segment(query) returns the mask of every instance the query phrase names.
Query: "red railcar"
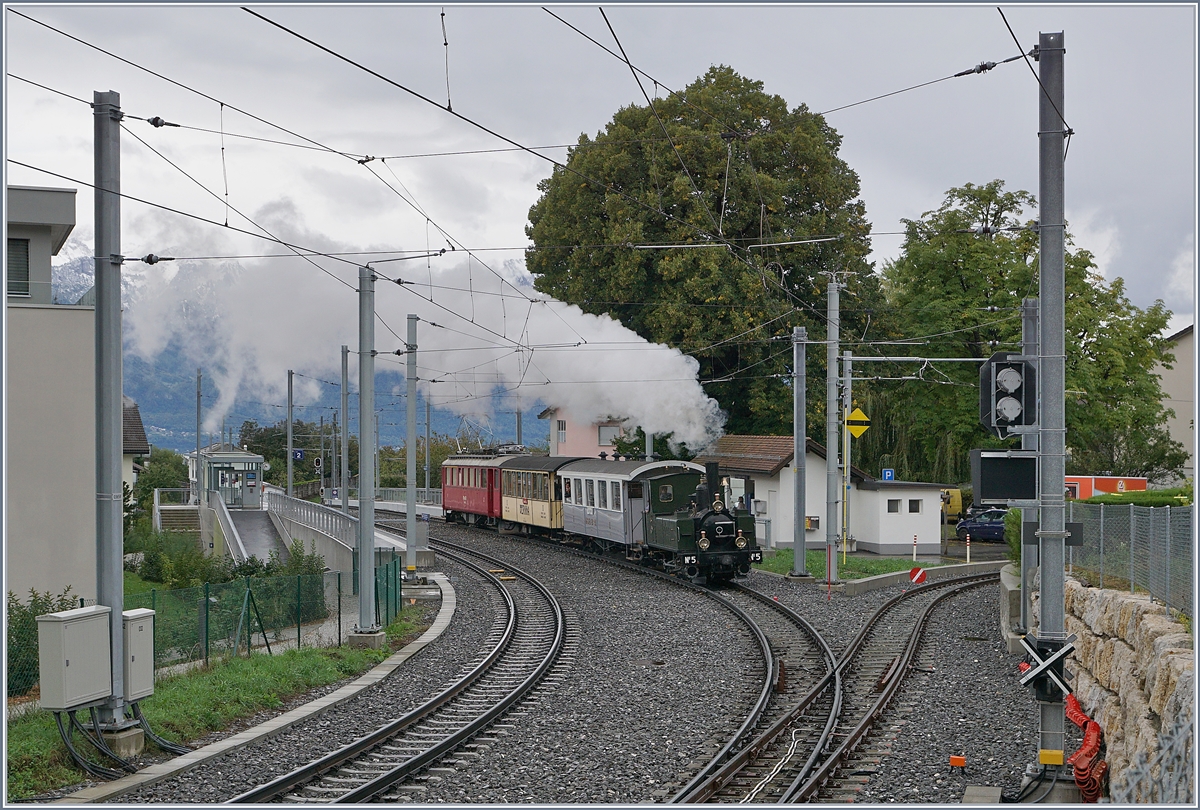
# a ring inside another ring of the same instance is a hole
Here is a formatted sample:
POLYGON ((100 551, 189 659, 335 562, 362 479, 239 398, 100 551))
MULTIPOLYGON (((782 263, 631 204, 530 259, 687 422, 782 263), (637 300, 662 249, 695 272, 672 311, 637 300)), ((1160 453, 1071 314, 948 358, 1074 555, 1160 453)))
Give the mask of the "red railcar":
POLYGON ((501 517, 502 511, 499 474, 499 466, 510 455, 456 455, 445 460, 442 470, 442 503, 447 521, 456 520, 463 522, 492 522, 501 517))

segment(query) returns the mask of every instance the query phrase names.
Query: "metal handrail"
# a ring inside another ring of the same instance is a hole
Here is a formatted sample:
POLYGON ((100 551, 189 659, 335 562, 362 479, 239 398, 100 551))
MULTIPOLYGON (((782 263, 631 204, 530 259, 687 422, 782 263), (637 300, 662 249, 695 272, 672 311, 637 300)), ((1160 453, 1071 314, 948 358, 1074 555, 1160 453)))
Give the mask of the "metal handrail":
POLYGON ((324 534, 352 551, 357 545, 357 531, 358 521, 356 517, 346 515, 339 511, 323 505, 288 496, 283 490, 273 487, 264 487, 263 494, 267 509, 280 517, 300 523, 324 534))
MULTIPOLYGON (((402 487, 388 487, 386 488, 376 488, 376 500, 394 503, 407 503, 407 489, 402 487)), ((416 504, 421 505, 427 505, 442 506, 442 492, 440 488, 436 489, 416 488, 416 504)), ((349 499, 354 500, 358 499, 359 491, 357 487, 351 487, 347 493, 349 499)))
POLYGON ((216 490, 209 490, 207 494, 208 506, 215 512, 223 534, 227 538, 226 546, 234 560, 239 563, 247 560, 249 556, 228 511, 226 504, 220 492, 216 490))

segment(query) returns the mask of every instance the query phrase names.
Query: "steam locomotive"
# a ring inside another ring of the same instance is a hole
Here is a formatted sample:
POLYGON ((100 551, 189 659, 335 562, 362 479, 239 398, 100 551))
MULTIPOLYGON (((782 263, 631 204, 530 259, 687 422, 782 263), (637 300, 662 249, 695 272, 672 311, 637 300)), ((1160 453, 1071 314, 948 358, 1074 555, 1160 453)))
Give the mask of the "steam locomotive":
POLYGON ((604 553, 622 553, 626 559, 657 565, 664 570, 695 581, 721 582, 749 572, 752 563, 762 561, 762 551, 756 542, 753 516, 746 510, 731 509, 719 499, 719 465, 673 460, 655 461, 536 456, 513 447, 451 457, 442 464, 444 519, 468 525, 496 527, 501 533, 548 535, 604 553))

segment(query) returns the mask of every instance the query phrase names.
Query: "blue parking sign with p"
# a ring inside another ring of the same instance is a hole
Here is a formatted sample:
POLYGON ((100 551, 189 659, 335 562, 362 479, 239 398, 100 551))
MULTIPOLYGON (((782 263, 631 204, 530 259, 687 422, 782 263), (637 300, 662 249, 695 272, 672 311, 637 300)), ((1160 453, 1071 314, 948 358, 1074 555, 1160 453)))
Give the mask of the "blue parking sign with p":
POLYGON ((882 480, 889 481, 895 480, 895 472, 894 468, 883 468, 882 471, 882 480))

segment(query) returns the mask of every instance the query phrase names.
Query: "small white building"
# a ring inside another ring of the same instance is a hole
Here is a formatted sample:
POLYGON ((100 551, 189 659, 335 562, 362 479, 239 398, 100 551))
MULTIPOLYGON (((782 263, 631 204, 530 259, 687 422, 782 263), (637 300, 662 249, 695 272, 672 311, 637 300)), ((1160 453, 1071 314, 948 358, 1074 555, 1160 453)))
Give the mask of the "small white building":
MULTIPOLYGON (((878 480, 851 465, 848 530, 851 549, 889 555, 911 555, 915 538, 919 555, 938 555, 941 547, 941 484, 878 480)), ((696 463, 719 462, 722 478, 728 477, 727 487, 734 502, 740 494, 755 514, 760 545, 778 548, 794 548, 795 506, 793 437, 728 435, 721 437, 711 451, 695 458, 696 463)), ((827 473, 824 447, 809 438, 806 444, 805 510, 808 518, 804 544, 808 550, 826 547, 827 473)), ((832 517, 840 528, 840 513, 832 517)))

